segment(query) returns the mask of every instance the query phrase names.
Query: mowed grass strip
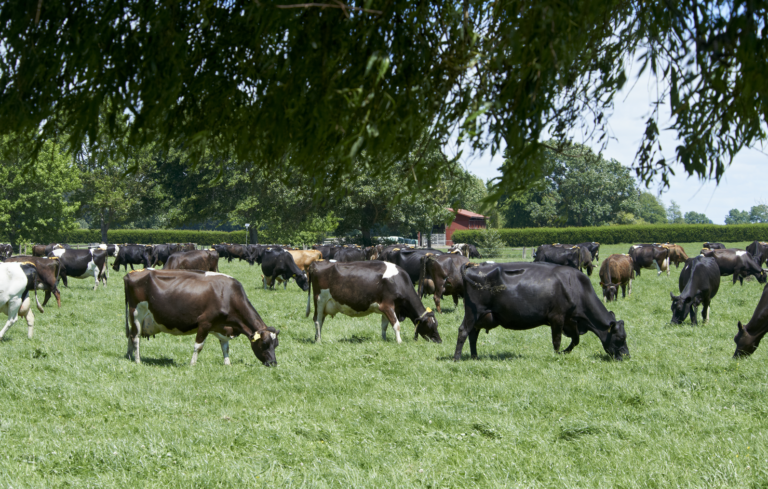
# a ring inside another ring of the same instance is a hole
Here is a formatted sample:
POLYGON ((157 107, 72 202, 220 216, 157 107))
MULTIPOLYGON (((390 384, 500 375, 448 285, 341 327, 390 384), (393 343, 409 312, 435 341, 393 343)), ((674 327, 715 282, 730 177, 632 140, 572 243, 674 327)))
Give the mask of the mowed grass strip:
MULTIPOLYGON (((479 487, 762 487, 768 484, 768 404, 767 345, 749 359, 732 360, 737 321, 748 322, 763 290, 754 280, 733 287, 725 276, 708 324, 670 326, 670 290, 676 294, 680 267, 668 277, 646 269, 634 283, 631 297, 608 306, 626 323, 631 360, 621 362, 608 361, 597 338, 589 332, 570 356, 553 354, 549 327, 514 333, 498 328, 479 337, 479 360, 451 361, 464 308, 447 298, 439 322, 443 345, 413 341, 413 324, 404 322, 403 345, 396 345, 391 327, 386 343, 381 340, 379 316, 354 319, 339 315, 325 321, 322 344, 314 344, 314 324, 304 316, 307 297, 293 282, 286 290, 262 291, 259 267, 221 261, 220 270, 240 280, 266 324, 281 329, 277 368, 262 367, 243 337, 231 342, 232 367, 224 367, 218 340, 210 337, 195 367, 188 367, 195 338, 161 335, 141 342, 142 366, 125 360, 123 273, 111 272, 109 285, 94 292, 89 280, 70 280, 70 289, 63 289, 61 310, 52 303, 38 316, 34 340, 28 340, 23 319, 13 327, 0 344, 0 487, 31 487, 479 487)), ((629 244, 601 247, 601 257, 627 252, 629 244)), ((692 257, 701 248, 698 244, 682 244, 692 257)), ((599 294, 598 270, 590 277, 599 294)))

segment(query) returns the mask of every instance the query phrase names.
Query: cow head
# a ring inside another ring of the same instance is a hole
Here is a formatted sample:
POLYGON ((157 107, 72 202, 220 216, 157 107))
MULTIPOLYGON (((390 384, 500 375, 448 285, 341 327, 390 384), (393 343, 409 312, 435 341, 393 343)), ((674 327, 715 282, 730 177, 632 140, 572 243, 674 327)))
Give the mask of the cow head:
POLYGON ((280 331, 272 327, 268 327, 264 330, 256 331, 251 339, 251 347, 256 357, 266 366, 277 366, 275 351, 276 347, 279 346, 279 338, 278 338, 280 331))
POLYGON ((610 326, 607 334, 602 341, 604 350, 615 360, 629 359, 630 355, 626 341, 626 334, 623 320, 616 321, 615 316, 611 313, 612 316, 614 316, 614 320, 609 323, 610 326))
POLYGON ((618 294, 619 284, 608 283, 608 284, 601 283, 603 291, 604 297, 606 301, 611 302, 617 299, 618 294))
POLYGON ((697 307, 701 301, 700 297, 697 295, 693 297, 688 296, 684 298, 680 296, 675 296, 671 291, 670 294, 672 301, 671 309, 673 314, 671 321, 672 324, 680 324, 687 318, 691 311, 691 307, 697 307))
POLYGON ((736 343, 736 350, 734 354, 734 358, 737 358, 750 355, 754 353, 758 347, 763 336, 760 334, 754 336, 748 333, 747 329, 746 329, 739 320, 738 325, 738 332, 734 338, 734 342, 736 343))
POLYGON ((431 309, 427 308, 423 314, 418 318, 414 320, 416 328, 414 340, 417 340, 419 335, 426 340, 429 340, 439 344, 442 340, 439 334, 437 320, 434 313, 431 309))
POLYGON ((304 291, 308 291, 310 287, 310 284, 307 278, 307 276, 305 272, 301 272, 298 274, 294 274, 293 277, 296 281, 297 285, 304 291))
POLYGON ((757 275, 757 279, 760 284, 765 284, 768 280, 768 276, 766 270, 767 269, 761 269, 761 271, 759 275, 757 275))

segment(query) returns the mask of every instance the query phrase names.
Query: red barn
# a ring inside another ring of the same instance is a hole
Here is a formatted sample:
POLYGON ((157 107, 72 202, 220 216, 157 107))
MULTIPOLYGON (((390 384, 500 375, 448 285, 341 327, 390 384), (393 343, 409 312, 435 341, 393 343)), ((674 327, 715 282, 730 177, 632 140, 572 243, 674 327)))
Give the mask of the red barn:
MULTIPOLYGON (((453 244, 452 237, 454 232, 458 230, 475 229, 485 229, 487 226, 486 221, 487 217, 464 209, 459 209, 453 222, 447 228, 443 225, 435 226, 432 232, 432 244, 450 246, 453 244)), ((453 209, 449 209, 452 213, 453 209)))

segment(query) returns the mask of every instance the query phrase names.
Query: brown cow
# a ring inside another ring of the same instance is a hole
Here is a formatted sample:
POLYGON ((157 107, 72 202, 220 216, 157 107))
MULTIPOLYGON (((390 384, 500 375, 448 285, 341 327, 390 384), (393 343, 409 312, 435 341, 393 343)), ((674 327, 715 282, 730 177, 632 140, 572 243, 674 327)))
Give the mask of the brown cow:
POLYGON ((165 270, 181 269, 192 270, 198 270, 214 272, 219 272, 218 268, 219 254, 214 250, 197 250, 189 251, 177 252, 169 256, 163 268, 165 270))
POLYGON ((669 250, 669 259, 670 263, 674 263, 678 269, 680 263, 684 263, 689 258, 684 249, 680 245, 667 243, 660 246, 669 250))
POLYGON ((634 266, 632 258, 628 255, 620 254, 613 254, 604 260, 599 271, 600 283, 603 293, 603 300, 610 302, 617 299, 619 285, 622 290, 622 298, 625 298, 627 294, 627 285, 629 289, 629 295, 631 295, 632 279, 634 275, 634 266))
POLYGON ((229 365, 229 340, 243 334, 250 340, 251 347, 258 360, 267 366, 276 365, 275 350, 279 343, 279 330, 267 327, 247 297, 241 283, 221 273, 185 270, 161 270, 145 269, 124 275, 125 295, 125 325, 128 342, 127 358, 134 356, 136 363, 141 363, 139 349, 140 338, 162 333, 177 335, 196 335, 194 350, 190 364, 194 365, 209 333, 213 333, 220 341, 225 365, 229 365))
POLYGON ((5 263, 18 262, 30 262, 35 265, 39 278, 38 288, 45 291, 44 303, 41 305, 46 306, 52 292, 56 299, 58 307, 61 307, 60 292, 57 287, 57 283, 59 279, 61 270, 59 260, 55 258, 36 257, 27 255, 17 255, 7 259, 5 263))
POLYGON ((430 253, 421 258, 421 271, 418 284, 420 298, 432 292, 437 312, 441 312, 441 300, 444 295, 451 295, 456 306, 458 302, 458 298, 463 296, 464 292, 461 270, 462 265, 469 262, 468 258, 458 253, 449 253, 436 256, 430 253))

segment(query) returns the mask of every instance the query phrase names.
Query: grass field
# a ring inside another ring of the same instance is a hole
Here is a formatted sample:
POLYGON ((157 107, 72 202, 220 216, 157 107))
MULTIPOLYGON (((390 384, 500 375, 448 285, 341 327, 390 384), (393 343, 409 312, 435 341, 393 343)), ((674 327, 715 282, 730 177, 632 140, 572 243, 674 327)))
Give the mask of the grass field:
MULTIPOLYGON (((304 314, 307 296, 292 283, 286 292, 256 289, 260 268, 232 262, 219 267, 243 282, 249 297, 267 324, 281 329, 277 368, 262 367, 243 337, 231 342, 232 367, 224 367, 218 341, 210 338, 195 367, 188 367, 195 337, 158 336, 141 342, 142 366, 125 359, 123 274, 112 272, 109 286, 92 292, 90 280, 70 280, 70 289, 63 289, 61 310, 52 301, 38 317, 34 340, 26 339, 26 324, 20 319, 0 344, 0 487, 15 487, 585 487, 768 487, 768 372, 765 367, 768 345, 748 359, 732 361, 737 321, 749 319, 763 290, 754 280, 734 287, 727 276, 712 304, 711 322, 698 327, 670 325, 670 291, 677 293, 678 268, 669 277, 647 270, 634 282, 632 296, 608 307, 626 323, 631 360, 609 362, 596 336, 588 332, 570 356, 553 354, 549 327, 515 333, 498 328, 479 338, 479 361, 468 361, 468 345, 462 363, 451 361, 464 308, 447 299, 439 322, 442 345, 413 342, 413 324, 404 322, 403 345, 380 339, 379 317, 326 319, 322 344, 314 344, 314 325, 304 314)), ((602 246, 600 257, 627 252, 628 245, 602 246)), ((691 255, 699 251, 699 244, 683 245, 691 255)), ((597 269, 591 279, 598 286, 597 269)))

